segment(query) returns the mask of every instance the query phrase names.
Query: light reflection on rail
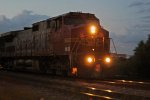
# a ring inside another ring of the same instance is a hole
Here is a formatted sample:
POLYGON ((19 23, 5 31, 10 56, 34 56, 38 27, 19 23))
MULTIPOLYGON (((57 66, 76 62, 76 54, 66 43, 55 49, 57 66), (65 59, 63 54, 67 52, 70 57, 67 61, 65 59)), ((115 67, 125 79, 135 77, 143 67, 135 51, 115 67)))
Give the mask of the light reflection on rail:
POLYGON ((92 90, 98 90, 107 92, 111 93, 116 91, 102 89, 98 89, 93 87, 86 87, 92 90))
POLYGON ((148 82, 137 81, 125 80, 116 80, 112 81, 102 81, 108 83, 115 84, 119 82, 127 83, 140 84, 145 84, 150 85, 150 83, 148 82))
POLYGON ((122 80, 117 80, 117 81, 125 83, 132 83, 145 84, 149 84, 150 86, 150 83, 146 82, 138 81, 134 81, 122 80))
MULTIPOLYGON (((82 92, 81 93, 89 96, 101 98, 111 100, 116 100, 116 99, 106 96, 102 96, 90 93, 82 92)), ((89 99, 92 100, 92 98, 89 99)))

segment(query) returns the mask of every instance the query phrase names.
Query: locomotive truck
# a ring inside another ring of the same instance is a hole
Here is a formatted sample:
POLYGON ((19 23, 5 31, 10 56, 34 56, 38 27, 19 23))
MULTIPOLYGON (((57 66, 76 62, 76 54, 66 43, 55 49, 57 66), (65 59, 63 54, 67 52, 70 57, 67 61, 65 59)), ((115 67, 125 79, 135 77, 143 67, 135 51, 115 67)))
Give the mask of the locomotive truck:
POLYGON ((110 51, 110 43, 109 32, 102 27, 99 20, 95 15, 90 13, 74 12, 71 12, 54 17, 38 22, 32 24, 32 27, 25 27, 21 30, 12 31, 0 34, 0 64, 6 69, 20 70, 24 70, 38 72, 55 74, 71 76, 86 77, 101 77, 102 73, 107 67, 111 63, 111 59, 109 55, 110 51))

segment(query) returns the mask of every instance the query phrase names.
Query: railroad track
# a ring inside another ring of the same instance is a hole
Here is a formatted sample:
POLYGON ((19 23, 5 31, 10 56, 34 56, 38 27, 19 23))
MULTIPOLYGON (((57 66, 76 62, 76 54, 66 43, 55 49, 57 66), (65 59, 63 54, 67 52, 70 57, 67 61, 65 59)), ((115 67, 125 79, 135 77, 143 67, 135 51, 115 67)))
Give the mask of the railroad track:
MULTIPOLYGON (((144 90, 144 88, 140 89, 130 88, 130 86, 126 85, 126 87, 123 87, 124 83, 128 84, 127 83, 127 82, 119 80, 107 81, 97 81, 99 80, 89 81, 89 83, 86 79, 86 81, 78 79, 72 79, 66 80, 68 79, 64 78, 51 77, 47 75, 28 74, 17 73, 11 72, 0 72, 0 80, 7 80, 7 82, 12 82, 22 84, 26 84, 35 86, 39 87, 41 86, 48 89, 55 89, 55 90, 64 92, 69 93, 67 92, 74 94, 79 97, 80 97, 80 100, 90 100, 100 100, 98 99, 105 100, 149 100, 150 98, 150 90, 144 90), (54 78, 56 79, 53 79, 54 78)), ((132 84, 132 86, 137 85, 142 83, 148 86, 150 85, 148 83, 140 82, 141 83, 136 82, 135 84, 132 84)))
POLYGON ((97 80, 94 80, 89 82, 93 83, 106 84, 108 84, 109 85, 122 87, 126 88, 130 88, 144 90, 150 90, 150 82, 146 81, 140 81, 126 80, 105 80, 101 81, 97 80))

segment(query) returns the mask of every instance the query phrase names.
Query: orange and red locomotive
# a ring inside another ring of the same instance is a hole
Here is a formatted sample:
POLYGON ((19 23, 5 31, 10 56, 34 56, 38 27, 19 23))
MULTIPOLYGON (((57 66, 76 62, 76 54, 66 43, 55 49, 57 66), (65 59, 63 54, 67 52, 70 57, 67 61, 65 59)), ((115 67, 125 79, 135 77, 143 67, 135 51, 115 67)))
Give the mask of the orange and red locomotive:
POLYGON ((71 75, 75 75, 83 77, 91 77, 100 76, 103 68, 109 64, 111 60, 109 56, 110 48, 110 43, 109 32, 103 28, 100 24, 99 20, 94 14, 77 12, 70 12, 65 14, 50 18, 33 24, 32 27, 26 27, 22 30, 13 31, 1 34, 0 37, 0 61, 1 65, 8 69, 15 69, 35 71, 47 73, 60 74, 71 75))

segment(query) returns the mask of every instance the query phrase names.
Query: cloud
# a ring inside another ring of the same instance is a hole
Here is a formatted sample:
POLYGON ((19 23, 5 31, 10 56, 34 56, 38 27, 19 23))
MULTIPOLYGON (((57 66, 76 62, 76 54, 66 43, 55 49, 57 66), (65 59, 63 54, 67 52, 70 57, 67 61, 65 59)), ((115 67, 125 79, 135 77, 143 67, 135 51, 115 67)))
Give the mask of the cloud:
POLYGON ((150 2, 140 1, 134 1, 133 3, 128 6, 129 7, 134 7, 145 6, 149 6, 150 4, 150 2))
POLYGON ((142 22, 146 23, 150 23, 150 19, 143 19, 142 22))
MULTIPOLYGON (((128 30, 127 28, 127 33, 123 35, 117 35, 116 33, 112 33, 112 31, 110 34, 112 38, 113 40, 114 38, 115 45, 118 53, 122 53, 126 54, 133 55, 134 51, 133 51, 137 45, 142 39, 146 39, 148 34, 145 33, 150 30, 145 30, 144 28, 144 31, 140 29, 138 30, 133 29, 135 28, 131 29, 129 28, 128 30)), ((111 51, 114 52, 114 48, 112 42, 111 45, 111 51)))
POLYGON ((0 33, 6 31, 8 29, 10 29, 11 25, 11 23, 10 19, 9 19, 4 15, 0 15, 0 33))
POLYGON ((31 11, 27 10, 25 10, 23 11, 19 14, 10 19, 8 18, 4 15, 0 15, 0 33, 9 31, 23 29, 23 27, 31 26, 34 22, 36 22, 49 18, 48 16, 44 15, 35 14, 31 11))
POLYGON ((135 0, 130 4, 128 6, 132 14, 131 15, 131 20, 128 24, 128 27, 127 27, 125 32, 127 32, 123 35, 121 35, 115 36, 114 33, 112 33, 113 35, 111 36, 115 38, 117 43, 117 47, 119 48, 118 51, 123 51, 125 53, 129 54, 133 54, 133 51, 134 49, 141 40, 146 40, 148 36, 149 33, 150 35, 150 22, 149 24, 150 20, 150 2, 147 0, 135 0))
POLYGON ((135 1, 129 5, 129 7, 133 7, 137 9, 133 9, 136 13, 138 18, 139 17, 139 19, 150 19, 150 2, 147 2, 147 0, 142 0, 142 1, 135 1), (135 10, 136 10, 136 11, 135 10), (144 15, 144 16, 143 16, 144 15))
POLYGON ((150 19, 150 15, 146 15, 148 16, 140 17, 143 19, 150 19))
MULTIPOLYGON (((125 25, 121 24, 114 30, 114 26, 113 28, 113 32, 110 32, 110 35, 114 40, 118 53, 123 53, 131 55, 135 54, 134 53, 134 51, 133 51, 137 45, 141 40, 147 40, 148 34, 150 34, 150 1, 148 0, 132 0, 130 4, 127 6, 130 12, 129 13, 128 19, 125 20, 125 25), (123 31, 122 31, 120 27, 122 27, 123 31), (115 31, 116 30, 118 31, 115 31)), ((114 49, 112 45, 111 43, 111 45, 112 49, 114 49)), ((122 21, 123 23, 123 20, 122 21)))
POLYGON ((150 2, 146 1, 148 0, 144 0, 142 1, 136 1, 129 5, 131 7, 135 6, 134 7, 136 8, 137 12, 136 11, 137 17, 139 22, 138 25, 133 26, 136 28, 144 29, 142 28, 149 28, 150 26, 149 22, 150 20, 150 2), (143 7, 138 7, 141 6, 143 7))
POLYGON ((144 3, 142 2, 136 1, 138 2, 133 2, 133 3, 128 6, 130 7, 135 7, 144 5, 144 3))
POLYGON ((145 14, 143 13, 147 14, 145 13, 150 13, 150 8, 145 8, 141 9, 135 13, 140 14, 145 14))

